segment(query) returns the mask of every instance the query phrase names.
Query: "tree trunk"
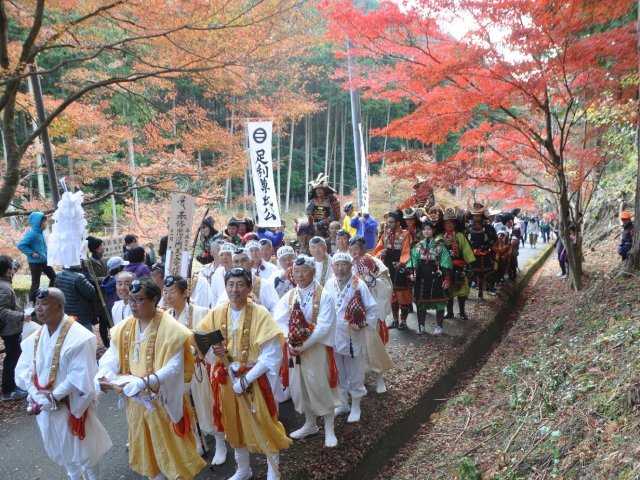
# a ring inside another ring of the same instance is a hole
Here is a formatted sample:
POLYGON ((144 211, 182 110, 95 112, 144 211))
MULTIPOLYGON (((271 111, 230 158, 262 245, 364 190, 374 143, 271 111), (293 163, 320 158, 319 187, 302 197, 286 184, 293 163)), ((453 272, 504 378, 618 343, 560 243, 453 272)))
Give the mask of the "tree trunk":
POLYGON ((113 235, 115 238, 118 234, 117 217, 117 208, 116 204, 115 195, 113 195, 114 189, 113 184, 112 177, 110 174, 109 179, 109 190, 111 194, 112 192, 111 199, 111 203, 112 223, 113 235))
POLYGON ((132 191, 133 197, 134 217, 138 218, 139 213, 138 190, 135 186, 137 185, 137 181, 135 173, 136 167, 135 163, 135 159, 134 146, 133 140, 131 137, 127 139, 128 155, 129 164, 131 169, 131 179, 133 187, 132 191))
POLYGON ((290 137, 289 152, 289 158, 287 175, 286 196, 286 202, 285 211, 289 213, 290 199, 291 176, 292 172, 293 152, 294 144, 295 122, 292 118, 291 123, 290 137))
MULTIPOLYGON (((640 84, 638 90, 636 127, 636 151, 637 167, 635 193, 634 216, 635 225, 633 243, 625 264, 625 271, 640 270, 640 84)), ((640 55, 640 0, 638 0, 637 37, 637 43, 636 47, 638 55, 640 55)), ((640 57, 638 57, 638 71, 640 74, 640 57)))
POLYGON ((282 204, 281 197, 281 148, 280 150, 281 144, 281 136, 279 133, 277 136, 276 152, 277 150, 277 188, 278 204, 281 209, 282 204))
POLYGON ((328 103, 327 108, 326 130, 325 143, 325 155, 324 174, 328 176, 329 170, 329 164, 330 154, 329 150, 330 140, 330 135, 331 105, 332 104, 328 103))
POLYGON ((304 200, 305 206, 309 201, 309 157, 311 152, 310 133, 310 128, 309 115, 305 115, 304 120, 304 200))
MULTIPOLYGON (((387 148, 388 137, 388 133, 386 130, 385 133, 383 146, 382 165, 382 169, 384 169, 385 165, 385 159, 387 148)), ((386 120, 386 128, 388 129, 390 121, 390 115, 391 103, 389 102, 388 104, 386 120)))
POLYGON ((346 107, 343 110, 343 115, 341 127, 341 156, 340 179, 340 196, 344 198, 344 177, 345 155, 345 145, 346 123, 346 118, 347 112, 346 107))
POLYGON ((571 286, 576 290, 582 290, 582 270, 581 237, 580 232, 581 228, 581 224, 574 224, 576 231, 576 235, 575 242, 570 236, 571 214, 571 210, 566 179, 561 170, 557 175, 557 179, 559 187, 558 204, 559 202, 560 230, 560 235, 567 254, 567 259, 569 270, 569 277, 571 286))
POLYGON ((338 182, 337 175, 336 165, 337 149, 337 145, 338 129, 340 121, 338 102, 336 106, 334 114, 334 126, 333 139, 331 153, 331 165, 330 172, 332 172, 333 177, 333 181, 332 186, 336 187, 338 182))
MULTIPOLYGON (((44 161, 42 153, 36 153, 36 164, 37 186, 38 194, 41 199, 46 199, 44 176, 42 170, 44 165, 44 161)), ((28 82, 28 87, 30 95, 34 97, 34 93, 33 84, 31 78, 28 82)), ((37 121, 32 116, 32 126, 33 130, 37 130, 37 121)), ((35 149, 41 148, 41 144, 38 138, 34 143, 37 148, 35 149)))

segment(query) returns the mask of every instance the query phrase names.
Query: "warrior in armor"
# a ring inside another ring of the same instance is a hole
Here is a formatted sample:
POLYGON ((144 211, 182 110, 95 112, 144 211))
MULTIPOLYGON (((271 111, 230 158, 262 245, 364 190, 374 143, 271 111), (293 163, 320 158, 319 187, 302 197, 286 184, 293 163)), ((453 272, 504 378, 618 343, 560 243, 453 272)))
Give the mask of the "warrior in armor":
POLYGON ((493 246, 493 250, 495 254, 496 266, 494 282, 498 283, 502 283, 507 272, 508 272, 511 261, 511 246, 507 229, 503 226, 497 227, 497 239, 493 246))
POLYGON ((410 232, 404 228, 401 210, 387 213, 387 221, 386 228, 372 254, 380 258, 389 271, 393 287, 393 292, 391 302, 393 318, 392 328, 407 329, 406 322, 412 303, 412 295, 409 274, 406 264, 410 258, 412 238, 410 232))
POLYGON ((413 269, 414 285, 414 300, 417 306, 418 324, 418 334, 425 333, 426 310, 436 309, 436 320, 437 324, 433 335, 441 335, 443 331, 444 312, 449 298, 448 290, 451 282, 450 274, 452 267, 451 257, 440 232, 440 225, 427 220, 422 227, 423 239, 413 248, 408 266, 413 269))
POLYGON ((339 221, 341 212, 339 200, 337 199, 335 190, 329 186, 327 176, 320 174, 314 181, 310 182, 310 200, 306 208, 306 214, 308 218, 309 225, 313 225, 315 234, 324 238, 329 238, 329 224, 333 221, 339 221))
POLYGON ((444 232, 443 236, 444 242, 448 249, 452 260, 452 275, 451 286, 449 290, 449 299, 447 305, 447 313, 445 318, 451 319, 454 318, 454 298, 458 297, 458 304, 461 318, 465 320, 468 318, 465 309, 465 304, 470 292, 469 283, 466 273, 468 266, 474 263, 476 259, 469 242, 463 232, 463 228, 458 220, 455 209, 451 208, 447 208, 444 213, 444 232))
MULTIPOLYGON (((471 212, 472 220, 469 230, 469 239, 476 260, 472 265, 475 281, 478 287, 478 295, 481 300, 484 296, 484 291, 487 281, 494 269, 494 256, 492 248, 496 240, 496 233, 494 228, 486 222, 485 209, 483 205, 475 203, 471 212)), ((489 285, 491 291, 493 287, 489 285)))

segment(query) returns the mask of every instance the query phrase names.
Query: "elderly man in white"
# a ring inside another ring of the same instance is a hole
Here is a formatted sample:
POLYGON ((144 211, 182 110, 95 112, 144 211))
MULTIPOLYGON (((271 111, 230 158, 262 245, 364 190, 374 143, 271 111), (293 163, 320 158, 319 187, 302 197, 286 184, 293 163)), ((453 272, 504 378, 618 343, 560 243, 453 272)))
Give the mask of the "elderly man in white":
POLYGON ((322 287, 326 286, 328 280, 333 277, 333 272, 331 264, 331 258, 327 252, 327 245, 325 239, 315 235, 309 242, 309 250, 315 261, 315 279, 322 287))
POLYGON ((270 280, 277 272, 277 268, 273 263, 263 260, 260 243, 257 241, 249 241, 246 245, 246 250, 251 260, 252 266, 252 272, 254 277, 258 277, 266 281, 270 280))
POLYGON ((96 336, 64 314, 64 295, 58 288, 39 289, 36 295, 36 316, 44 325, 21 343, 22 353, 16 368, 16 384, 28 392, 28 411, 35 415, 47 455, 55 462, 65 468, 70 480, 94 480, 98 478, 97 468, 99 462, 112 445, 109 436, 95 414, 94 405, 97 394, 93 379, 97 370, 96 355, 96 336))
POLYGON ((366 333, 365 329, 372 329, 376 327, 378 316, 376 302, 367 287, 365 282, 352 274, 352 258, 348 253, 338 252, 332 258, 333 269, 335 276, 327 282, 326 290, 333 300, 337 318, 335 342, 336 360, 339 376, 342 405, 335 410, 336 415, 349 413, 347 423, 354 423, 360 421, 361 411, 360 405, 362 397, 366 395, 364 380, 367 360, 366 333), (351 408, 348 407, 348 396, 351 396, 351 408))
POLYGON ((275 310, 274 318, 287 335, 287 344, 289 355, 289 363, 284 367, 289 369, 289 386, 295 410, 305 415, 305 422, 303 426, 290 434, 291 438, 302 439, 318 432, 317 417, 324 417, 325 446, 330 448, 337 446, 337 439, 334 432, 334 409, 342 404, 338 389, 338 373, 333 350, 335 339, 335 312, 332 299, 314 278, 315 267, 313 258, 301 254, 296 260, 293 269, 297 286, 282 297, 275 310))
POLYGON ((222 240, 217 240, 210 243, 209 249, 213 257, 213 261, 202 268, 198 273, 196 283, 192 290, 191 297, 191 303, 206 308, 213 308, 217 302, 217 298, 220 291, 224 289, 223 284, 224 273, 231 268, 231 257, 236 248, 232 245, 227 243, 222 240))
POLYGON ((294 261, 297 255, 291 246, 286 245, 279 248, 277 252, 277 259, 280 268, 272 278, 273 285, 279 297, 281 298, 290 290, 295 287, 295 283, 292 272, 294 261))

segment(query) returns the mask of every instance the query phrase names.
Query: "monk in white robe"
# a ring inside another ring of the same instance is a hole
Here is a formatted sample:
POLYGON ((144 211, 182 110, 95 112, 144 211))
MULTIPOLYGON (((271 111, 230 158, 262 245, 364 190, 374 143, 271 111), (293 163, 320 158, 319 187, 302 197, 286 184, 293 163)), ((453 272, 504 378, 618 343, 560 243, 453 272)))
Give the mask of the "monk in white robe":
POLYGON ((290 290, 295 287, 295 282, 293 278, 293 265, 296 255, 294 249, 290 246, 286 245, 279 248, 277 252, 277 257, 279 268, 275 275, 272 278, 274 289, 280 298, 281 298, 290 290))
MULTIPOLYGON (((189 388, 192 395, 199 427, 202 433, 215 436, 215 453, 212 461, 212 465, 221 465, 226 461, 227 451, 224 433, 218 432, 214 424, 212 409, 213 400, 209 373, 204 362, 197 359, 195 369, 189 388)), ((210 310, 187 302, 188 296, 188 282, 181 276, 167 276, 164 282, 164 292, 163 297, 169 309, 168 313, 180 323, 193 331, 210 310)), ((203 449, 197 427, 194 420, 193 430, 199 449, 203 449)))
POLYGON ((338 387, 338 373, 333 350, 335 339, 335 312, 332 299, 314 279, 315 267, 313 258, 302 255, 296 259, 293 272, 298 286, 287 293, 279 302, 276 308, 274 317, 287 336, 288 360, 282 367, 288 369, 288 376, 291 395, 296 411, 306 416, 304 426, 290 434, 291 438, 300 439, 318 433, 317 417, 324 417, 325 446, 331 448, 338 445, 334 430, 334 410, 341 405, 338 387))
POLYGON ((354 423, 360 421, 361 411, 360 405, 362 397, 366 395, 366 390, 364 382, 367 360, 366 329, 375 329, 378 317, 376 302, 365 283, 352 274, 352 257, 347 253, 337 252, 332 258, 334 277, 329 282, 326 288, 328 294, 332 297, 336 313, 336 335, 335 340, 336 362, 340 376, 340 387, 343 404, 336 409, 336 416, 349 412, 347 422, 354 423), (351 408, 347 407, 349 395, 351 399, 351 408))
POLYGON ((249 241, 246 246, 246 250, 250 258, 252 265, 252 272, 254 276, 266 280, 270 280, 276 273, 278 269, 273 263, 266 261, 262 258, 262 254, 260 244, 258 241, 249 241))
POLYGON ((97 417, 95 411, 96 392, 93 379, 97 369, 96 356, 96 337, 79 323, 64 315, 64 295, 59 289, 50 288, 38 290, 36 298, 36 316, 45 324, 21 343, 22 352, 15 371, 17 385, 28 392, 28 410, 35 415, 47 455, 55 462, 65 468, 69 478, 73 480, 94 480, 98 478, 97 468, 99 462, 112 445, 109 436, 97 417))
POLYGON ((389 339, 388 328, 386 324, 386 319, 391 313, 391 299, 393 288, 388 269, 381 260, 367 253, 365 241, 362 237, 355 237, 350 240, 350 252, 353 258, 352 273, 365 282, 376 302, 378 309, 378 318, 375 329, 366 329, 367 359, 367 370, 376 373, 376 393, 386 393, 386 387, 383 374, 392 367, 393 363, 387 352, 385 346, 389 339))
POLYGON ((191 303, 208 309, 214 307, 217 303, 220 292, 224 290, 224 274, 232 265, 232 255, 235 250, 235 246, 220 241, 216 241, 211 244, 212 253, 214 261, 202 268, 198 274, 197 280, 195 286, 192 290, 191 299, 191 303))
POLYGON ((114 303, 111 312, 114 326, 123 321, 131 315, 131 308, 129 304, 129 288, 134 279, 134 275, 130 272, 122 271, 116 275, 116 290, 119 300, 114 303))
POLYGON ((328 280, 333 277, 333 270, 331 264, 331 258, 328 253, 328 247, 324 238, 317 236, 311 239, 309 243, 309 250, 315 262, 315 274, 314 278, 322 287, 326 286, 328 280))
POLYGON ((129 463, 132 470, 153 480, 172 479, 191 480, 207 465, 198 454, 191 426, 192 410, 185 393, 185 384, 190 383, 194 367, 192 348, 192 332, 165 312, 157 308, 161 295, 161 290, 152 280, 143 278, 132 283, 130 302, 132 306, 133 315, 112 329, 110 346, 99 362, 99 373, 95 376, 102 390, 112 389, 124 395, 127 401, 127 417, 129 429, 129 463))

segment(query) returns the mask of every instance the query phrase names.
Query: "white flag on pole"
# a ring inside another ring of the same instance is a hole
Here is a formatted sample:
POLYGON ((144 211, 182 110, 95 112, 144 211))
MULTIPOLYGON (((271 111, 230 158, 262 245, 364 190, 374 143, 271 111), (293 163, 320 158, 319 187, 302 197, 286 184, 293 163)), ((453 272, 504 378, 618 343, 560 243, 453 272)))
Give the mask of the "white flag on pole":
POLYGON ((265 227, 281 227, 281 220, 273 173, 272 156, 272 122, 247 122, 249 150, 253 183, 256 200, 256 207, 258 226, 265 227))
POLYGON ((368 177, 368 163, 364 146, 364 141, 362 128, 362 124, 358 123, 360 139, 361 161, 361 166, 360 170, 361 174, 361 209, 362 213, 369 213, 369 200, 368 177))

